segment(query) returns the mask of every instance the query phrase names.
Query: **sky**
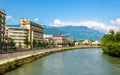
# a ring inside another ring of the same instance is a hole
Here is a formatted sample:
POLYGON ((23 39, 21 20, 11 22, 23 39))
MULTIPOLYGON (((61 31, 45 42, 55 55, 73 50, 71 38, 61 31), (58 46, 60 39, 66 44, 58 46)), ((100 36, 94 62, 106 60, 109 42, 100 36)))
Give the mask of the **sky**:
POLYGON ((57 27, 64 26, 70 26, 68 25, 75 26, 86 26, 93 29, 98 30, 105 32, 107 32, 110 30, 108 29, 113 29, 116 31, 118 31, 120 28, 120 0, 0 0, 0 10, 4 9, 5 10, 7 15, 6 18, 6 24, 9 25, 15 25, 20 24, 20 18, 25 18, 42 25, 55 26, 59 26, 57 27))

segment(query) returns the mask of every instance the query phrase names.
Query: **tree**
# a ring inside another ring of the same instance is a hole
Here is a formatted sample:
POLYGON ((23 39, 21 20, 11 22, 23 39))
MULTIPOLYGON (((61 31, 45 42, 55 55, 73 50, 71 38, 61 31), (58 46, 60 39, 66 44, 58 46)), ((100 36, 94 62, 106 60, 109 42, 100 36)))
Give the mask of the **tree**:
POLYGON ((120 57, 120 31, 115 34, 113 30, 111 30, 110 29, 109 34, 105 34, 102 38, 101 40, 102 46, 101 46, 103 50, 103 52, 113 56, 117 56, 120 57))
POLYGON ((22 48, 22 46, 20 42, 19 44, 19 48, 22 48))
POLYGON ((110 29, 109 33, 113 35, 115 34, 114 30, 112 29, 110 29))
POLYGON ((68 42, 69 47, 70 46, 74 46, 74 43, 72 42, 68 42))
POLYGON ((34 38, 33 40, 33 47, 35 48, 37 44, 36 40, 34 38))
POLYGON ((39 40, 38 45, 39 48, 40 46, 41 48, 42 44, 39 40))
POLYGON ((9 42, 9 43, 11 47, 14 46, 15 46, 14 40, 11 38, 9 42))
POLYGON ((30 46, 30 43, 28 39, 28 37, 27 35, 25 40, 24 38, 24 44, 27 45, 27 49, 29 44, 30 46))
POLYGON ((2 41, 0 37, 0 46, 2 43, 2 41))
POLYGON ((115 36, 115 38, 116 42, 120 42, 120 31, 118 31, 115 36))

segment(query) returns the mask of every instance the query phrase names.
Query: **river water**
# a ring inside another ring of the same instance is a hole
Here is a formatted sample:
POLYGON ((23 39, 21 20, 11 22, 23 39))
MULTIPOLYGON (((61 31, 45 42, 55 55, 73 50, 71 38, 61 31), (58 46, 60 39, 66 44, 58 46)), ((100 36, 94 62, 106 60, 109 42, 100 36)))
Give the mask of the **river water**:
POLYGON ((120 75, 120 58, 113 57, 103 54, 101 49, 99 48, 93 48, 91 49, 80 49, 71 51, 67 51, 54 54, 41 58, 31 63, 23 65, 23 66, 14 70, 10 72, 8 72, 4 75, 120 75))

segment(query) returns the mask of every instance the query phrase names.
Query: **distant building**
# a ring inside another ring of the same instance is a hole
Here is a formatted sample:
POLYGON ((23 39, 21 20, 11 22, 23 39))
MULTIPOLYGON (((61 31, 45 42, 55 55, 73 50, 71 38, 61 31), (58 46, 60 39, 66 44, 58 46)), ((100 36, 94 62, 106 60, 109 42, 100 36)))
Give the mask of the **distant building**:
POLYGON ((53 35, 54 44, 57 45, 62 43, 65 44, 67 43, 66 35, 53 35))
POLYGON ((45 34, 43 35, 44 39, 44 42, 50 43, 54 43, 53 37, 52 33, 51 35, 45 34))
POLYGON ((93 44, 91 45, 100 45, 100 41, 95 41, 91 43, 93 44))
POLYGON ((62 34, 61 36, 61 34, 55 35, 50 34, 52 35, 48 35, 44 34, 44 42, 49 43, 55 46, 59 46, 66 45, 69 43, 72 43, 73 41, 72 39, 65 37, 67 36, 62 34))
POLYGON ((91 45, 93 43, 89 40, 85 40, 81 43, 84 45, 91 45))
POLYGON ((72 42, 74 41, 70 38, 66 38, 66 41, 68 42, 72 42))
POLYGON ((75 46, 78 46, 79 44, 79 42, 75 42, 75 46))
POLYGON ((0 10, 0 40, 3 41, 4 41, 5 37, 5 29, 6 21, 6 17, 5 10, 0 10))
POLYGON ((79 46, 82 45, 82 42, 77 41, 76 43, 75 41, 75 46, 79 46))

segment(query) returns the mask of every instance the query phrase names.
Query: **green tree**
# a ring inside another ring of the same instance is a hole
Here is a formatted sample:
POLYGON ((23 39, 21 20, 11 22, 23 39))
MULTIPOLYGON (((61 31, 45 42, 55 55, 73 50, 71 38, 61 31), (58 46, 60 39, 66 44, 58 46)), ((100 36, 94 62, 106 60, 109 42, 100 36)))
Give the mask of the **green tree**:
POLYGON ((33 40, 33 48, 35 48, 37 44, 36 40, 34 38, 33 40))
POLYGON ((116 56, 120 57, 120 31, 115 34, 115 33, 112 29, 111 31, 110 29, 109 34, 105 34, 102 38, 101 40, 102 46, 101 46, 105 54, 106 53, 110 55, 115 56, 116 56))
POLYGON ((114 30, 112 29, 110 29, 109 33, 113 35, 115 34, 114 30))
POLYGON ((70 46, 74 46, 74 42, 69 42, 68 45, 70 46))
POLYGON ((116 42, 120 42, 120 31, 118 31, 115 36, 115 38, 116 42))
POLYGON ((39 41, 38 43, 38 47, 42 47, 42 42, 39 41))
POLYGON ((11 38, 9 41, 9 45, 11 46, 15 46, 14 40, 11 38))
POLYGON ((20 42, 19 44, 19 48, 22 48, 22 46, 20 42))
POLYGON ((0 37, 0 46, 2 43, 2 41, 0 37))
POLYGON ((30 46, 30 43, 27 36, 26 35, 26 39, 24 39, 24 43, 26 46, 27 44, 27 49, 29 44, 30 46))

